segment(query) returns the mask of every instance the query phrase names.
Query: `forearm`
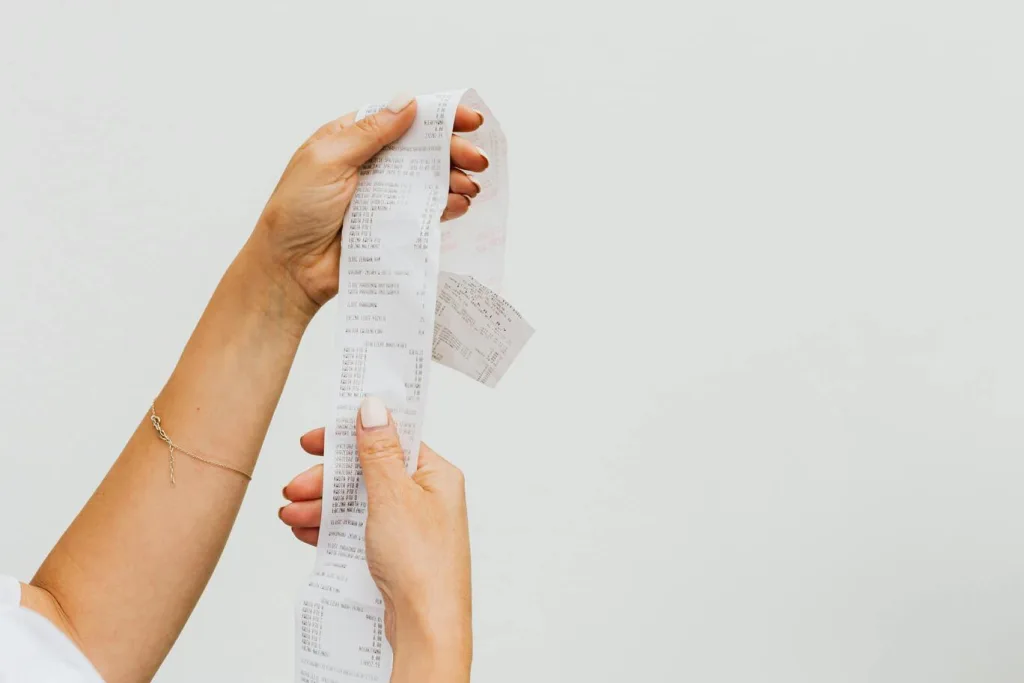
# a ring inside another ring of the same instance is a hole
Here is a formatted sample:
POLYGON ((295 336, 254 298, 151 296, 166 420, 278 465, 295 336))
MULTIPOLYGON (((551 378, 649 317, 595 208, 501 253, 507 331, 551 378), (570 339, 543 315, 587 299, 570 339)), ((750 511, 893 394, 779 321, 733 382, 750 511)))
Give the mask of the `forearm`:
MULTIPOLYGON (((177 452, 174 460, 176 485, 171 486, 167 445, 159 440, 148 417, 147 413, 108 474, 43 564, 32 583, 52 595, 85 652, 108 682, 149 680, 166 655, 199 598, 219 558, 245 492, 247 480, 238 473, 201 463, 177 452)), ((228 269, 188 343, 168 383, 155 401, 165 431, 183 447, 247 473, 252 471, 304 328, 312 313, 263 267, 258 244, 250 242, 228 269)))

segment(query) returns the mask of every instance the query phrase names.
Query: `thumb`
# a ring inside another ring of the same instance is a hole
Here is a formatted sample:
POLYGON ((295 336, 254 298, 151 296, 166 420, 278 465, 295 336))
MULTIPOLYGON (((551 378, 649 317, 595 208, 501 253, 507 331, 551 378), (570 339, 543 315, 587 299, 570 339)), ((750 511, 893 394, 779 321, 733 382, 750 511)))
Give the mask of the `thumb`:
POLYGON ((399 95, 394 98, 380 111, 363 118, 349 126, 342 128, 336 137, 335 143, 338 147, 338 155, 342 162, 352 167, 358 167, 364 164, 384 147, 400 138, 411 126, 415 119, 416 108, 414 96, 409 95, 399 95))
POLYGON ((377 496, 377 492, 407 478, 403 451, 395 424, 385 404, 380 398, 370 396, 364 399, 360 408, 356 427, 357 449, 371 506, 377 496))

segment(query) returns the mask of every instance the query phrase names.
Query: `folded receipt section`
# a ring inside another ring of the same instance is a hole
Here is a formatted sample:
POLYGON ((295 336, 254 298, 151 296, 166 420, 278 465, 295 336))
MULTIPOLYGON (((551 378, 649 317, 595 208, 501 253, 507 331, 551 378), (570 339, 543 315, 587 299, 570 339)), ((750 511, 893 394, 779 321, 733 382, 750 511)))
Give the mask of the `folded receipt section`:
MULTIPOLYGON (((308 582, 299 593, 296 626, 296 682, 309 683, 360 681, 388 682, 393 654, 385 636, 383 602, 366 566, 364 536, 367 508, 355 444, 355 419, 362 397, 373 394, 388 403, 397 424, 410 473, 416 467, 431 358, 492 387, 498 381, 533 331, 516 310, 497 294, 503 270, 508 192, 505 137, 492 114, 474 90, 446 92, 417 97, 417 118, 410 130, 361 169, 360 184, 345 217, 337 308, 335 390, 331 414, 334 422, 326 429, 323 509, 315 565, 308 582), (485 151, 490 161, 487 171, 475 178, 482 187, 467 215, 442 227, 440 220, 448 195, 450 142, 457 104, 480 110, 486 122, 478 131, 461 135, 485 151)), ((368 106, 359 111, 359 119, 380 110, 382 106, 368 106)))

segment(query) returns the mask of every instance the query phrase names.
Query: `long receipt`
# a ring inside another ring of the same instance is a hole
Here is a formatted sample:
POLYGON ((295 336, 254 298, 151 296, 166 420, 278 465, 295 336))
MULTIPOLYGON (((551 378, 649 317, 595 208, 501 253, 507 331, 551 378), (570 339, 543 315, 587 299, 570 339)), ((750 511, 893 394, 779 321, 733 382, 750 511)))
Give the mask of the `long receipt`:
MULTIPOLYGON (((363 396, 380 396, 390 408, 400 433, 409 473, 416 469, 431 359, 494 387, 534 331, 498 292, 503 272, 508 192, 506 139, 493 115, 475 92, 467 89, 417 97, 417 119, 408 132, 361 168, 359 186, 343 221, 339 295, 337 301, 335 391, 325 439, 324 486, 320 534, 313 573, 300 591, 296 619, 296 681, 302 683, 387 682, 391 676, 392 650, 385 636, 383 600, 369 573, 365 553, 366 497, 355 444, 355 418, 363 396), (451 140, 456 109, 460 103, 482 112, 485 124, 476 131, 460 135, 485 151, 490 162, 487 171, 475 177, 481 188, 468 214, 441 227, 440 218, 448 197, 451 140)), ((361 108, 357 119, 378 112, 382 105, 361 108)))

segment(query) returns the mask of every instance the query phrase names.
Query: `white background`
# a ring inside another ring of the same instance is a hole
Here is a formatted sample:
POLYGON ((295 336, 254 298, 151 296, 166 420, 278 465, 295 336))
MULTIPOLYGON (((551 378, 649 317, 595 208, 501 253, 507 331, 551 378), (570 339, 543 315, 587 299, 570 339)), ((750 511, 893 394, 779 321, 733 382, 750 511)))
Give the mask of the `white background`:
MULTIPOLYGON (((539 331, 494 392, 436 367, 425 439, 468 473, 474 558, 477 681, 525 681, 1006 681, 1024 678, 1024 398, 1024 319, 1020 306, 1024 167, 1021 17, 1015 2, 743 0, 678 3, 492 3, 334 2, 281 3, 4 2, 0 32, 0 435, 0 569, 27 579, 113 460, 162 383, 223 270, 245 238, 292 151, 320 122, 395 93, 475 86, 495 110, 510 139, 512 194, 506 293, 539 331)), ((317 318, 304 341, 239 520, 216 575, 157 681, 291 681, 292 600, 314 557, 276 519, 282 484, 313 461, 298 450, 297 437, 326 418, 333 307, 317 318)))

